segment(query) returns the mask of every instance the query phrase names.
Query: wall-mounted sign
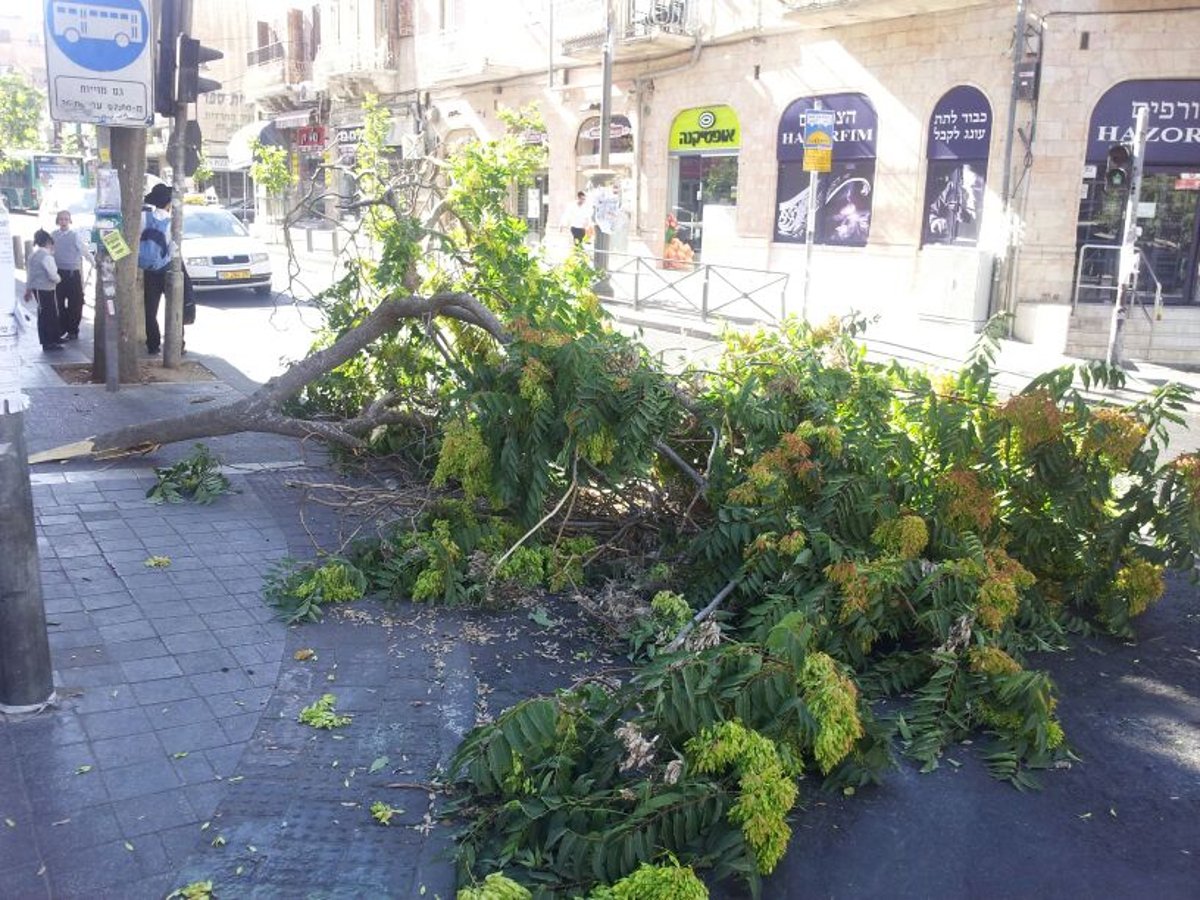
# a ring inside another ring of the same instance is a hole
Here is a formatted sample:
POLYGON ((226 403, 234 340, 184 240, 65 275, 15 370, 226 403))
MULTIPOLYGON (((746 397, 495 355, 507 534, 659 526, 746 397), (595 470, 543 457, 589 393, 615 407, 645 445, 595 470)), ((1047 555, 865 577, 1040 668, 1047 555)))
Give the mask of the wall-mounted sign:
POLYGON ((951 244, 961 246, 976 246, 984 208, 984 196, 991 142, 992 112, 986 96, 976 88, 964 85, 952 88, 936 103, 929 122, 927 144, 928 161, 922 229, 922 244, 951 244))
POLYGON ((804 243, 810 174, 804 167, 807 120, 809 110, 817 111, 823 124, 832 116, 832 148, 829 172, 817 174, 816 223, 815 244, 862 246, 867 244, 872 216, 877 122, 875 110, 868 97, 857 92, 797 98, 784 111, 778 127, 777 156, 779 161, 773 241, 784 243, 804 243))
POLYGON ((1146 105, 1149 111, 1145 165, 1151 167, 1200 167, 1200 80, 1142 80, 1122 82, 1109 89, 1100 99, 1093 110, 1089 125, 1086 162, 1103 163, 1107 156, 1108 147, 1115 143, 1132 141, 1137 106, 1146 105))
POLYGON ((668 147, 671 152, 683 153, 728 152, 740 149, 740 125, 735 111, 728 105, 691 108, 678 114, 671 127, 668 147))
POLYGON ((781 118, 778 132, 777 157, 780 162, 802 161, 804 152, 804 140, 807 110, 814 109, 833 112, 835 121, 833 132, 835 162, 854 159, 874 159, 876 155, 876 140, 877 118, 874 108, 867 96, 859 93, 842 93, 795 99, 786 109, 781 118))
POLYGON ((303 126, 297 129, 295 135, 295 144, 298 149, 305 151, 323 151, 326 141, 326 131, 324 126, 316 125, 314 126, 303 126))
MULTIPOLYGON (((579 130, 576 150, 577 156, 594 156, 600 153, 601 118, 595 115, 584 121, 579 130)), ((628 117, 621 115, 613 115, 610 120, 610 153, 633 153, 633 129, 628 117)))
POLYGON ((150 18, 144 0, 47 0, 43 5, 50 116, 57 121, 126 126, 145 126, 153 120, 153 37, 150 18))
POLYGON ((364 126, 360 124, 356 125, 338 126, 335 131, 335 140, 339 146, 350 145, 357 145, 360 141, 364 130, 364 126))

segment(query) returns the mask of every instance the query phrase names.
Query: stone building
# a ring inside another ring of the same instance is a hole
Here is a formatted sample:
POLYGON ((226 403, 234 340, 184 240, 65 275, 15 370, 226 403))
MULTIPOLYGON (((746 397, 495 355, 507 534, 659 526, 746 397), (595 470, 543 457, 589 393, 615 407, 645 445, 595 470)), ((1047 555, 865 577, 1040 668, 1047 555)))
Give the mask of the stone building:
MULTIPOLYGON (((788 312, 799 312, 807 256, 805 223, 810 183, 803 165, 806 112, 813 108, 833 113, 831 171, 815 179, 816 219, 806 314, 815 317, 853 309, 919 328, 933 322, 977 329, 994 311, 1011 311, 1017 336, 1054 350, 1103 356, 1113 293, 1123 194, 1104 185, 1106 147, 1127 137, 1138 104, 1150 107, 1151 129, 1140 221, 1145 261, 1136 304, 1126 320, 1127 354, 1182 365, 1200 360, 1200 106, 1200 71, 1190 47, 1200 32, 1200 12, 1163 0, 1146 0, 1136 9, 1107 0, 1078 0, 1066 10, 958 0, 610 0, 614 34, 610 168, 623 213, 615 251, 661 257, 669 229, 705 264, 789 273, 788 312)), ((391 143, 409 155, 503 131, 499 110, 537 101, 545 117, 548 163, 534 189, 513 195, 516 209, 547 244, 567 243, 562 217, 577 191, 607 178, 598 156, 606 4, 590 0, 323 0, 303 10, 313 19, 312 86, 319 95, 305 125, 322 128, 320 149, 292 147, 328 159, 353 152, 362 98, 374 93, 396 114, 391 143)))

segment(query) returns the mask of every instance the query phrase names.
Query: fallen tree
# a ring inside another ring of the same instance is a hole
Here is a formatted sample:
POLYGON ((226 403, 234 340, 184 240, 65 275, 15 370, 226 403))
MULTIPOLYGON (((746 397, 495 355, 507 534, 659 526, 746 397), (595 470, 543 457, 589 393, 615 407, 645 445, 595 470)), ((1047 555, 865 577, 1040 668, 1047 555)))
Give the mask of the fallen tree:
POLYGON ((1186 392, 1169 385, 1132 407, 1094 405, 1078 387, 1119 385, 1122 373, 1099 364, 1050 371, 1007 399, 994 390, 990 335, 961 372, 943 377, 865 361, 853 318, 816 327, 793 321, 757 335, 733 336, 716 369, 670 375, 638 343, 613 331, 589 286, 594 275, 580 255, 552 267, 525 245, 523 223, 504 212, 509 192, 538 168, 537 150, 514 138, 471 146, 438 166, 446 191, 431 203, 377 174, 359 173, 374 194, 360 201, 382 249, 378 263, 359 261, 319 301, 329 326, 308 358, 240 404, 97 436, 89 446, 106 449, 252 429, 323 438, 349 455, 400 454, 417 466, 438 493, 398 523, 274 579, 268 595, 293 619, 320 616, 320 604, 363 594, 428 602, 499 602, 531 590, 580 599, 628 639, 637 668, 630 677, 589 679, 572 690, 523 702, 467 736, 452 767, 459 812, 470 819, 458 847, 464 883, 504 872, 541 896, 602 896, 672 854, 682 865, 757 885, 786 852, 799 775, 831 788, 852 788, 881 777, 897 750, 931 768, 949 743, 979 733, 990 771, 1019 785, 1069 753, 1050 678, 1026 665, 1029 652, 1059 646, 1070 631, 1095 626, 1122 633, 1162 593, 1165 568, 1190 569, 1200 541, 1200 458, 1166 456, 1166 424, 1178 420, 1186 392), (895 715, 877 720, 870 701, 895 697, 895 715), (598 575, 625 585, 603 593, 598 575))

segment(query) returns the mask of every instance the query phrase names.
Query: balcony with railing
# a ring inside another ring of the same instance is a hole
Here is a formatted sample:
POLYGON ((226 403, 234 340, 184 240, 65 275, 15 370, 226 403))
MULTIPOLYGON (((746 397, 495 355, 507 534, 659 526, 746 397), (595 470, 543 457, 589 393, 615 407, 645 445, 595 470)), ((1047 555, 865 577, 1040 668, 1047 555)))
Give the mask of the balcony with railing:
POLYGON ((784 10, 784 21, 794 27, 823 28, 839 25, 849 25, 946 11, 980 5, 978 0, 779 0, 784 10))
MULTIPOLYGON (((690 48, 694 42, 700 26, 697 0, 616 0, 613 4, 615 43, 614 54, 617 59, 636 59, 690 48)), ((588 0, 573 0, 556 7, 555 32, 562 36, 560 43, 562 53, 567 56, 589 58, 599 56, 603 51, 606 29, 604 4, 588 0)))
POLYGON ((514 75, 532 68, 545 68, 545 42, 541 43, 539 50, 530 33, 507 28, 501 23, 490 23, 486 20, 462 29, 419 35, 417 45, 417 62, 421 86, 456 84, 462 85, 514 75))
POLYGON ((335 94, 361 97, 367 94, 392 94, 401 90, 400 54, 382 38, 378 44, 360 43, 333 45, 323 44, 319 50, 314 65, 314 81, 318 88, 335 94))
POLYGON ((247 66, 245 73, 245 94, 248 101, 266 106, 273 109, 289 109, 306 99, 303 95, 309 91, 312 77, 312 64, 307 58, 307 48, 302 44, 296 48, 284 42, 275 42, 246 52, 247 66))

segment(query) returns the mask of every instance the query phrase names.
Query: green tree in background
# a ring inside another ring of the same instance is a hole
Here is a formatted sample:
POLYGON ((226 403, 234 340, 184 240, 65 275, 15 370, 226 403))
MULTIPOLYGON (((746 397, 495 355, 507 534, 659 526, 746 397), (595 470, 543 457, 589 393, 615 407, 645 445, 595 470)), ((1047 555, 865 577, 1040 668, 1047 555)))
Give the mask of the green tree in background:
POLYGON ((10 170, 20 163, 11 155, 12 151, 37 148, 40 144, 39 125, 46 103, 44 96, 32 87, 24 77, 18 74, 0 75, 0 172, 10 170))

